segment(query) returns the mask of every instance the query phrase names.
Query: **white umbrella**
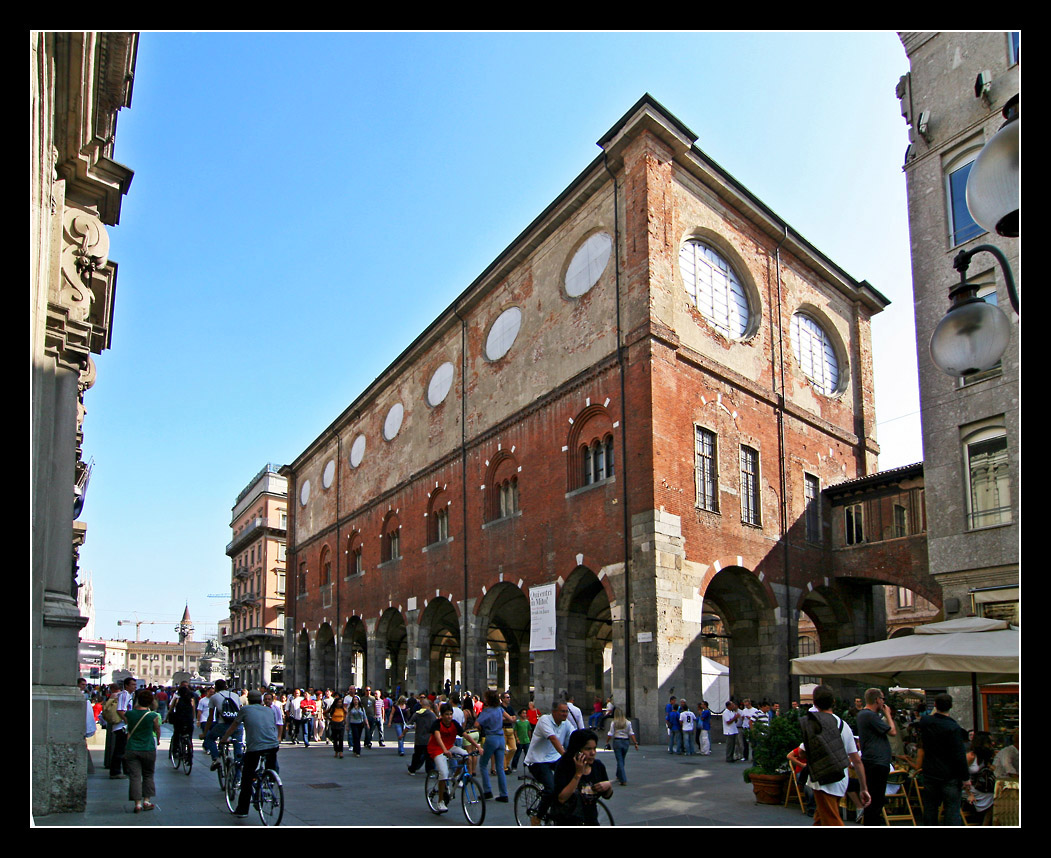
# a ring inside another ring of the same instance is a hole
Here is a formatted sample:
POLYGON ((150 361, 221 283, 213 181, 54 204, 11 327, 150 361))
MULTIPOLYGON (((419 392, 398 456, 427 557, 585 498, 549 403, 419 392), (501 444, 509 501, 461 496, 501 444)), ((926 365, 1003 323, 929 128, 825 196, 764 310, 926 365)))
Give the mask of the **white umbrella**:
POLYGON ((980 618, 964 618, 917 627, 911 635, 873 642, 793 659, 791 671, 793 675, 844 676, 876 685, 895 685, 925 688, 1016 681, 1019 677, 1020 631, 1003 621, 980 618))

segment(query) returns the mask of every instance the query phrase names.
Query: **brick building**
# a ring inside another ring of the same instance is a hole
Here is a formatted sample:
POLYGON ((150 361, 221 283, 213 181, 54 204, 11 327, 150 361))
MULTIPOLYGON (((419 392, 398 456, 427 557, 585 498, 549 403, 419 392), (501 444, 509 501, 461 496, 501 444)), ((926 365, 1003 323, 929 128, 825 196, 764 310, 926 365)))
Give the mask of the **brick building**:
POLYGON ((694 145, 697 136, 646 95, 599 142, 602 153, 368 388, 286 467, 289 495, 286 665, 289 685, 368 684, 436 689, 448 678, 480 691, 493 674, 521 702, 532 692, 542 707, 566 690, 580 701, 611 694, 641 721, 643 738, 657 738, 668 694, 700 699, 702 632, 715 621, 727 639, 733 685, 754 697, 791 697, 787 662, 795 650, 799 612, 812 613, 831 646, 886 635, 872 623, 873 581, 904 585, 912 570, 887 567, 857 583, 836 579, 830 557, 831 514, 822 489, 876 471, 870 318, 888 304, 878 290, 841 270, 694 145))

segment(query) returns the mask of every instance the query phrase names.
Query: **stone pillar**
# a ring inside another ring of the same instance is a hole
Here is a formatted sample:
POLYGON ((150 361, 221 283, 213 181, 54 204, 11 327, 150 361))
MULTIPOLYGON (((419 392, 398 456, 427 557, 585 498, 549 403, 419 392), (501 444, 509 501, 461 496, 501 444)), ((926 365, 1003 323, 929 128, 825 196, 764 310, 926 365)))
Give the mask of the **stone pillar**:
POLYGON ((461 685, 477 696, 482 695, 488 686, 487 669, 487 620, 474 614, 475 599, 468 599, 460 602, 461 616, 460 643, 461 685))

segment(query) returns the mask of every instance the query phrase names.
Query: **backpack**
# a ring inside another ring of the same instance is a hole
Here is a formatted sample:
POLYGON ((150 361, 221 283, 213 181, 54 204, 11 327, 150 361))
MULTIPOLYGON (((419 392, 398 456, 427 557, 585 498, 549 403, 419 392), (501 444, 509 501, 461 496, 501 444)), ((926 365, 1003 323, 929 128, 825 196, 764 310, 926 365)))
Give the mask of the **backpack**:
POLYGON ((238 714, 240 707, 239 702, 231 692, 226 692, 224 697, 220 706, 220 715, 225 723, 232 723, 238 714))
POLYGON ((972 784, 975 790, 982 793, 990 794, 994 793, 996 780, 993 768, 989 764, 981 767, 977 773, 972 779, 972 784))
POLYGON ((108 699, 103 706, 102 713, 102 717, 106 724, 112 726, 122 723, 123 720, 119 714, 118 706, 119 700, 119 696, 113 696, 108 699))
POLYGON ((841 737, 842 721, 838 716, 822 712, 810 712, 799 720, 807 757, 810 778, 820 785, 827 785, 844 779, 849 762, 841 737))

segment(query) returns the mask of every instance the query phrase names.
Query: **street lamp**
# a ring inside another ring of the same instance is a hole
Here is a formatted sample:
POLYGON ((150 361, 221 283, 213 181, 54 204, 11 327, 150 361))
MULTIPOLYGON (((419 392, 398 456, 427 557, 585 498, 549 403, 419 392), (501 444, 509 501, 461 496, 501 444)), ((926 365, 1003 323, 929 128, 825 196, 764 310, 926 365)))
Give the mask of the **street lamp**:
MULTIPOLYGON (((968 251, 961 251, 954 259, 953 266, 960 274, 960 283, 950 291, 951 308, 936 327, 930 342, 931 359, 946 374, 959 377, 975 374, 995 367, 1008 347, 1011 331, 1010 322, 1000 309, 977 296, 977 287, 966 282, 966 274, 972 257, 979 252, 991 252, 1002 267, 1011 305, 1017 315, 1020 311, 1016 286, 1006 256, 994 245, 980 245, 968 251)), ((1020 119, 1019 98, 1016 94, 1003 108, 1004 124, 980 152, 969 173, 966 189, 966 200, 972 219, 985 230, 1007 237, 1019 237, 1019 180, 1020 119)))

